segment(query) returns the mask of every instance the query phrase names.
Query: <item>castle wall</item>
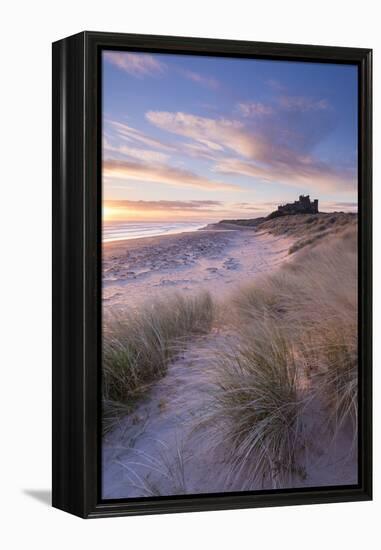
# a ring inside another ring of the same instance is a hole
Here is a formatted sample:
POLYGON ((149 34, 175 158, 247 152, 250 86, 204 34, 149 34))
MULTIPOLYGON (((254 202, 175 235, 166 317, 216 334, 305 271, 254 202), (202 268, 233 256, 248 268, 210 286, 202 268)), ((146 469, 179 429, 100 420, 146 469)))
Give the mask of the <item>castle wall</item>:
POLYGON ((318 201, 316 198, 312 203, 309 196, 310 195, 304 196, 299 196, 299 201, 295 201, 294 203, 290 203, 283 205, 278 206, 278 211, 281 215, 283 213, 287 214, 308 213, 314 214, 312 213, 318 213, 318 201))

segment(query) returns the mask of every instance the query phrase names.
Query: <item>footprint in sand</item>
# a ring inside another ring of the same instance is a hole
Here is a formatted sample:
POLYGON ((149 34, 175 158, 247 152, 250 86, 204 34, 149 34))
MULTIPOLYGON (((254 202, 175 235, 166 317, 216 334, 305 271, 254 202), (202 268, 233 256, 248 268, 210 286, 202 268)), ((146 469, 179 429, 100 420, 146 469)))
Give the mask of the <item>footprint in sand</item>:
POLYGON ((163 286, 161 285, 167 286, 171 286, 176 285, 177 282, 172 280, 166 279, 162 279, 159 284, 153 286, 163 286))
POLYGON ((235 270, 239 268, 239 262, 234 258, 228 258, 223 264, 223 268, 229 270, 235 270))

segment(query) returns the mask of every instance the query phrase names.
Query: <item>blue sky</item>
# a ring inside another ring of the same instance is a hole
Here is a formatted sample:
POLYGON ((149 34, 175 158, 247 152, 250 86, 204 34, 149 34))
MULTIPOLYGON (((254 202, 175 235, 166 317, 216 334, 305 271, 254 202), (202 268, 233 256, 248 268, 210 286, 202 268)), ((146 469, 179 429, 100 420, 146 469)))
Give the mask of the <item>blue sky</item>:
POLYGON ((105 219, 144 220, 215 220, 231 217, 254 217, 269 213, 280 203, 294 200, 302 193, 320 200, 321 210, 355 210, 357 198, 357 67, 348 65, 224 58, 194 56, 105 51, 103 55, 103 169, 104 211, 105 219))

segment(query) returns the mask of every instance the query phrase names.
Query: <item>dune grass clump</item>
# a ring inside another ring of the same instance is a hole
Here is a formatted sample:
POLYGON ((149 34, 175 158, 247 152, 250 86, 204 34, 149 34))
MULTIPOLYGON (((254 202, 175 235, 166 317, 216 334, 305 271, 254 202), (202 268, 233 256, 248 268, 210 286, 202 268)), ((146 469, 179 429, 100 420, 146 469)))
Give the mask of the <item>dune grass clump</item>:
POLYGON ((334 428, 335 433, 349 421, 352 423, 354 436, 356 435, 357 418, 358 358, 357 247, 357 230, 352 227, 313 248, 301 253, 295 264, 290 264, 289 270, 292 274, 296 290, 294 303, 290 302, 289 311, 284 314, 284 320, 291 329, 290 334, 304 359, 311 367, 312 389, 327 408, 329 421, 334 428))
POLYGON ((210 330, 214 315, 214 307, 210 294, 205 292, 193 297, 183 297, 179 295, 145 306, 138 312, 120 315, 107 322, 104 329, 103 358, 103 391, 104 415, 106 426, 112 425, 114 416, 118 417, 118 412, 128 412, 133 406, 137 398, 141 397, 152 382, 164 375, 169 362, 181 351, 192 336, 205 334, 210 330))
POLYGON ((357 387, 357 336, 358 328, 357 317, 358 313, 357 294, 357 231, 354 226, 314 247, 300 252, 298 257, 271 277, 254 285, 255 291, 251 288, 242 291, 242 295, 236 298, 236 303, 241 315, 254 315, 257 319, 265 305, 269 315, 287 330, 287 339, 312 366, 316 377, 316 387, 321 386, 321 393, 326 396, 334 415, 340 423, 347 414, 356 417, 357 387), (258 296, 256 303, 252 302, 249 310, 245 311, 244 298, 249 294, 258 296))
POLYGON ((215 374, 215 389, 209 411, 209 421, 217 427, 217 440, 229 449, 230 476, 233 481, 242 477, 243 484, 248 488, 263 482, 269 481, 273 488, 279 487, 288 479, 290 474, 301 470, 298 460, 298 454, 302 450, 303 426, 301 420, 303 408, 303 398, 298 389, 298 372, 293 350, 282 331, 270 322, 246 332, 237 343, 219 351, 215 355, 213 363, 215 374))
POLYGON ((217 425, 222 427, 215 437, 223 444, 231 445, 232 475, 237 476, 244 470, 248 486, 259 479, 270 479, 273 487, 282 486, 295 474, 303 477, 305 468, 308 416, 312 402, 320 412, 334 438, 342 428, 351 426, 354 443, 356 439, 357 410, 357 227, 351 227, 338 235, 333 235, 318 245, 305 249, 276 273, 241 288, 232 299, 231 327, 237 336, 237 344, 214 350, 215 382, 217 389, 211 403, 209 415, 217 425))
POLYGON ((328 323, 319 335, 319 339, 316 348, 315 356, 317 360, 317 364, 314 379, 316 391, 329 410, 329 420, 334 429, 335 436, 341 428, 347 424, 352 425, 353 435, 357 436, 358 388, 358 363, 357 330, 355 323, 351 325, 338 323, 328 323))
POLYGON ((312 215, 302 214, 283 216, 268 220, 266 219, 257 225, 257 230, 269 232, 274 235, 286 235, 297 239, 288 251, 290 255, 304 248, 314 246, 323 240, 339 234, 348 229, 357 229, 357 214, 351 213, 336 212, 334 213, 321 213, 312 215))

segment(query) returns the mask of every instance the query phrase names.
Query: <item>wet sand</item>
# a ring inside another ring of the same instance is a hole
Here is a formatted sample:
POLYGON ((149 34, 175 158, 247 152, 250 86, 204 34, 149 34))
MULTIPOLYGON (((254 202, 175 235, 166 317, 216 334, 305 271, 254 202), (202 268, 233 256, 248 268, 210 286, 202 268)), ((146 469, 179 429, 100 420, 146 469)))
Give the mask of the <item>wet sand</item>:
POLYGON ((282 237, 275 237, 268 234, 259 234, 252 230, 225 230, 204 230, 186 233, 106 243, 103 247, 103 301, 105 313, 121 308, 135 308, 144 301, 149 301, 162 296, 167 292, 176 291, 187 294, 207 290, 217 299, 225 296, 230 290, 262 273, 273 270, 282 263, 289 259, 288 250, 293 241, 282 237))

